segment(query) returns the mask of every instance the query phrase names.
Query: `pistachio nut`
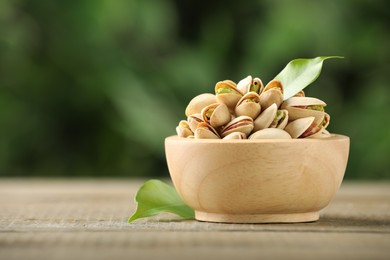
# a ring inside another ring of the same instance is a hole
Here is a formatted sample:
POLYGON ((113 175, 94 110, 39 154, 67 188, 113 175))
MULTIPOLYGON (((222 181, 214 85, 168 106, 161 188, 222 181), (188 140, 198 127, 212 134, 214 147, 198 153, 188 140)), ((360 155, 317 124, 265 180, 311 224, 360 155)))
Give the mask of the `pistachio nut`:
POLYGON ((322 129, 324 130, 320 131, 317 133, 310 136, 307 137, 309 138, 326 138, 331 137, 331 135, 326 129, 322 129))
POLYGON ((325 111, 324 108, 326 105, 326 103, 319 99, 311 97, 307 97, 303 96, 303 97, 298 96, 294 96, 286 100, 282 103, 281 108, 294 107, 303 109, 307 109, 321 111, 325 111))
POLYGON ((234 109, 237 103, 241 98, 243 96, 241 92, 236 88, 236 84, 232 81, 228 80, 224 80, 217 83, 215 87, 216 98, 219 103, 223 103, 226 104, 230 111, 234 111, 234 109))
POLYGON ((265 86, 263 91, 260 95, 260 104, 262 109, 266 109, 274 103, 279 107, 283 101, 283 86, 281 82, 277 80, 272 80, 265 86))
POLYGON ((330 116, 326 113, 325 114, 324 112, 322 117, 315 117, 313 116, 301 118, 295 120, 289 123, 285 128, 286 131, 294 138, 303 138, 315 135, 316 134, 323 131, 328 125, 330 120, 330 116))
POLYGON ((208 124, 204 122, 200 122, 202 123, 199 123, 197 129, 196 129, 194 134, 196 139, 220 139, 220 137, 216 130, 211 126, 208 124))
POLYGON ((221 131, 221 136, 224 137, 234 132, 239 132, 243 133, 247 136, 250 134, 253 129, 253 120, 251 117, 245 116, 239 116, 227 124, 221 131))
POLYGON ((246 134, 241 132, 233 132, 229 134, 224 137, 223 139, 227 140, 234 139, 247 139, 246 136, 246 134))
POLYGON ((275 128, 284 129, 285 126, 287 125, 289 117, 288 115, 288 111, 286 110, 277 110, 277 112, 274 119, 269 127, 271 128, 275 128))
POLYGON ((253 79, 250 75, 240 81, 237 85, 237 89, 243 94, 245 95, 245 94, 250 92, 254 92, 258 94, 262 92, 264 87, 262 82, 259 78, 255 78, 253 79))
POLYGON ((235 110, 235 114, 238 116, 244 116, 242 115, 248 116, 254 119, 260 114, 261 110, 260 102, 260 98, 258 94, 254 92, 248 92, 239 100, 236 106, 235 110))
POLYGON ((288 123, 284 130, 290 134, 292 138, 299 138, 313 123, 315 119, 315 117, 307 117, 303 118, 300 118, 288 123))
POLYGON ((193 114, 189 116, 188 115, 187 121, 191 130, 193 131, 191 132, 195 132, 195 130, 196 130, 199 123, 204 122, 204 121, 200 113, 195 113, 197 114, 193 114))
POLYGON ((305 92, 302 90, 299 91, 299 92, 294 95, 294 97, 305 97, 305 92))
POLYGON ((193 133, 190 128, 188 122, 184 120, 181 120, 176 128, 176 131, 179 137, 183 137, 185 138, 189 136, 193 135, 193 133))
POLYGON ((250 135, 248 139, 292 139, 290 135, 285 131, 281 129, 275 128, 268 128, 264 129, 257 131, 250 135))
POLYGON ((197 96, 192 99, 187 106, 185 112, 185 114, 187 117, 193 114, 200 113, 203 108, 209 105, 217 102, 216 97, 215 95, 209 93, 205 93, 197 96))
POLYGON ((254 129, 252 130, 257 131, 266 128, 267 128, 271 125, 274 120, 277 113, 277 105, 274 103, 263 111, 254 121, 254 129))
POLYGON ((297 119, 300 118, 312 116, 316 117, 316 118, 324 116, 326 103, 319 99, 310 97, 291 97, 283 102, 281 106, 282 109, 285 109, 289 111, 289 119, 292 121, 297 119))
POLYGON ((289 115, 289 120, 292 121, 293 121, 300 118, 309 117, 313 116, 314 117, 319 120, 320 119, 322 119, 326 113, 321 111, 308 109, 304 109, 293 107, 286 107, 288 108, 284 108, 288 111, 289 115))
POLYGON ((205 122, 209 124, 214 128, 216 128, 226 124, 231 121, 231 115, 228 108, 225 104, 221 103, 215 103, 206 107, 201 111, 201 115, 204 121, 205 122))
POLYGON ((325 113, 324 112, 324 116, 321 118, 316 118, 312 124, 300 137, 302 138, 309 137, 316 134, 320 132, 328 126, 330 119, 329 115, 325 113))

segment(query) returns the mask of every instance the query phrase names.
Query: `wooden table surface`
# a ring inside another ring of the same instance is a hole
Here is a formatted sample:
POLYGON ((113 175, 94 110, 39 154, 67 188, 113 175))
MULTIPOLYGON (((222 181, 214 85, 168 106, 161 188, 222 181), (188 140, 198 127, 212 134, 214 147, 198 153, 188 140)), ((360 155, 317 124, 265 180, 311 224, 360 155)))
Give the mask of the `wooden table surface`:
POLYGON ((165 214, 152 218, 139 220, 131 224, 127 224, 127 219, 135 207, 133 200, 134 194, 143 181, 137 180, 94 180, 0 179, 0 259, 156 259, 241 259, 390 259, 390 182, 345 182, 330 205, 321 212, 320 220, 314 223, 296 224, 228 224, 199 222, 192 220, 181 220, 170 214, 165 214))

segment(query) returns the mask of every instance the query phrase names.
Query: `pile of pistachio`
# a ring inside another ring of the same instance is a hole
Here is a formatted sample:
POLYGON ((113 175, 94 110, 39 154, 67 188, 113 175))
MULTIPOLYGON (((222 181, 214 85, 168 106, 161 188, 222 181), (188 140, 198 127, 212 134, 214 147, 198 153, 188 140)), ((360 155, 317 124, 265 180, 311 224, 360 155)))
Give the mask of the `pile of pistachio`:
POLYGON ((272 80, 264 87, 261 79, 248 76, 237 84, 230 80, 219 81, 215 87, 215 95, 208 93, 199 95, 193 98, 188 105, 185 112, 187 119, 180 122, 176 129, 178 136, 186 138, 207 139, 283 139, 315 137, 329 137, 330 133, 326 129, 329 123, 330 118, 323 108, 327 105, 322 101, 312 97, 306 97, 303 91, 288 99, 283 101, 283 86, 280 81, 272 80))

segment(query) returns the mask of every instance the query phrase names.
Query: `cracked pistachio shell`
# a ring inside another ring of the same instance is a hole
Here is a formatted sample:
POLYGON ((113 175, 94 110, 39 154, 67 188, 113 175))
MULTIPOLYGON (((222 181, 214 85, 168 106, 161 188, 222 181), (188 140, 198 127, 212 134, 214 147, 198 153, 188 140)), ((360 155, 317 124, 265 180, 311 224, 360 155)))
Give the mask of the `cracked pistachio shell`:
POLYGON ((254 92, 249 92, 243 96, 239 101, 236 106, 235 110, 235 114, 238 116, 244 116, 242 115, 248 116, 254 119, 260 114, 261 110, 260 102, 260 98, 258 94, 254 92))
POLYGON ((184 120, 181 120, 176 128, 176 131, 179 137, 183 137, 185 138, 189 136, 193 135, 193 133, 190 128, 188 122, 184 120))
POLYGON ((309 138, 326 138, 331 137, 331 134, 325 129, 321 130, 323 131, 319 131, 319 132, 308 137, 309 138))
POLYGON ((258 93, 258 94, 262 92, 264 87, 262 82, 259 78, 255 78, 253 79, 250 75, 240 81, 237 85, 237 89, 243 94, 245 94, 249 92, 253 92, 258 93))
POLYGON ((326 113, 325 112, 324 120, 322 122, 323 129, 325 130, 326 129, 330 122, 330 115, 326 113))
POLYGON ((312 136, 323 131, 328 125, 330 120, 330 116, 328 114, 324 113, 322 117, 317 118, 313 116, 309 117, 301 118, 295 120, 289 123, 285 128, 286 131, 294 138, 303 138, 312 136))
POLYGON ((324 108, 326 105, 326 103, 319 99, 310 97, 292 97, 282 102, 281 108, 288 110, 289 114, 289 120, 292 121, 300 118, 313 116, 317 118, 322 118, 324 115, 324 108))
POLYGON ((204 122, 204 121, 200 113, 196 113, 198 114, 193 114, 189 116, 188 115, 187 121, 191 130, 192 130, 194 133, 197 128, 199 123, 204 122))
POLYGON ((295 93, 294 97, 305 97, 305 92, 303 90, 299 91, 296 95, 295 93))
POLYGON ((304 109, 308 106, 318 106, 322 107, 326 106, 326 103, 319 99, 311 97, 300 97, 294 96, 284 101, 281 106, 282 109, 289 107, 296 107, 304 109))
POLYGON ((256 92, 258 94, 259 94, 264 90, 264 86, 260 78, 254 78, 251 86, 249 91, 256 92))
POLYGON ((216 128, 226 124, 231 121, 231 115, 228 108, 225 104, 221 103, 216 103, 208 106, 204 108, 201 112, 202 119, 207 123, 211 125, 214 128, 216 128))
POLYGON ((233 132, 229 134, 224 137, 223 139, 227 140, 236 139, 247 139, 245 133, 239 132, 233 132))
POLYGON ((290 135, 285 131, 281 129, 275 128, 267 128, 255 132, 251 135, 250 135, 248 139, 292 139, 290 135))
POLYGON ((289 115, 287 110, 278 110, 273 121, 269 127, 272 128, 284 129, 285 128, 287 124, 289 119, 289 115))
POLYGON ((281 82, 277 80, 271 80, 265 87, 263 91, 260 95, 260 104, 262 108, 262 109, 266 109, 274 103, 279 107, 283 101, 283 87, 281 82))
POLYGON ((239 132, 243 133, 247 136, 249 136, 249 135, 253 129, 253 120, 251 117, 245 116, 239 116, 233 120, 228 124, 221 130, 221 136, 224 137, 234 132, 239 132))
POLYGON ((303 118, 300 118, 288 123, 284 130, 289 133, 292 138, 298 138, 312 125, 315 120, 315 117, 307 117, 303 118))
POLYGON ((243 96, 241 92, 236 88, 236 84, 232 81, 228 80, 224 80, 217 83, 215 87, 216 98, 219 103, 223 103, 226 104, 230 111, 233 111, 237 103, 241 98, 243 96))
POLYGON ((315 118, 314 122, 312 124, 300 137, 301 138, 309 137, 314 135, 318 133, 323 131, 328 125, 330 120, 330 118, 328 114, 324 113, 324 116, 321 118, 315 118))
POLYGON ((217 102, 216 97, 215 95, 209 93, 205 93, 197 96, 192 99, 187 106, 185 112, 185 114, 187 117, 193 114, 200 113, 203 108, 209 105, 217 102))
POLYGON ((289 114, 289 120, 292 121, 300 118, 309 117, 313 116, 314 117, 319 120, 322 120, 324 116, 326 113, 322 111, 315 110, 309 109, 305 109, 294 107, 286 107, 285 110, 287 110, 289 114))
POLYGON ((254 121, 254 129, 252 130, 257 131, 269 127, 275 118, 278 108, 277 110, 277 105, 274 103, 262 112, 254 121))
POLYGON ((196 139, 220 139, 220 137, 217 132, 213 127, 208 124, 204 122, 200 123, 199 122, 197 129, 196 129, 194 134, 196 139))

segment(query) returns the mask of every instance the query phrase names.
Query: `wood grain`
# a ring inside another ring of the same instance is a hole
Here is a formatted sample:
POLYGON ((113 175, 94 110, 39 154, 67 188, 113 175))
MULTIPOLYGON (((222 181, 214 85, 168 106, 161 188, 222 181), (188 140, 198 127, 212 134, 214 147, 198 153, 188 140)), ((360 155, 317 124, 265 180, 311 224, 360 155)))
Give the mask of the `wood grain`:
POLYGON ((390 182, 369 183, 344 182, 331 204, 323 210, 319 221, 310 223, 284 224, 229 224, 200 222, 192 220, 181 220, 170 214, 163 214, 149 219, 141 219, 131 224, 125 222, 135 207, 133 196, 144 180, 84 180, 0 179, 0 259, 110 259, 207 259, 212 258, 237 259, 389 259, 390 252, 390 182))
POLYGON ((314 221, 318 219, 319 211, 327 205, 337 192, 342 181, 347 164, 349 148, 349 138, 341 135, 336 135, 330 138, 318 139, 309 139, 247 140, 201 140, 172 137, 167 138, 165 144, 168 166, 174 185, 186 203, 196 210, 196 219, 205 221, 243 223, 296 222, 314 221))

